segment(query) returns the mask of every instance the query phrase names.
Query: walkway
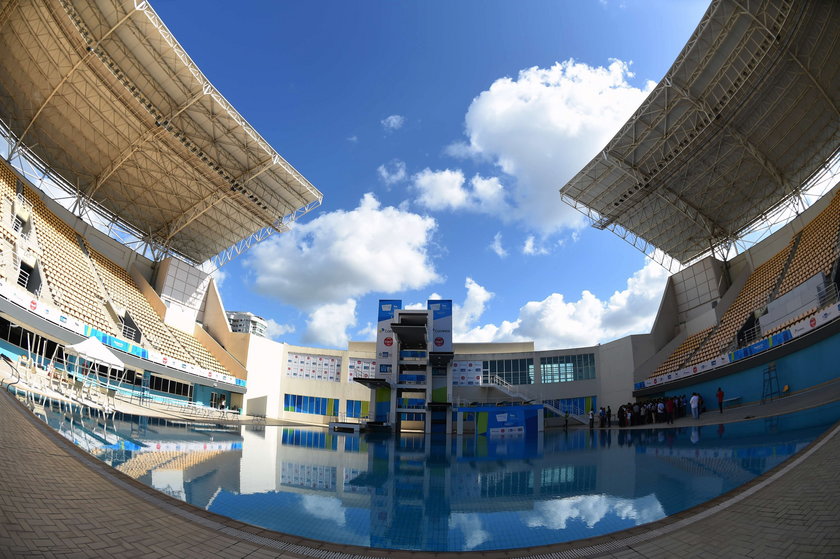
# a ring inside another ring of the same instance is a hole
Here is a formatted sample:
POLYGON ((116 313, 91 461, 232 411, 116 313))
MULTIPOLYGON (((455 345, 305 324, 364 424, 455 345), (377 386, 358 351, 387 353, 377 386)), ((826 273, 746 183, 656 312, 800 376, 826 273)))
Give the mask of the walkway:
MULTIPOLYGON (((431 557, 429 553, 377 550, 329 544, 274 533, 220 517, 167 497, 115 471, 80 450, 38 420, 4 390, 0 394, 0 557, 232 557, 266 558, 321 557, 327 559, 350 557, 431 557)), ((622 557, 729 557, 840 556, 840 446, 840 425, 802 454, 732 494, 663 520, 612 535, 542 548, 456 554, 478 557, 515 557, 536 556, 548 558, 601 556, 622 557)), ((827 392, 823 389, 803 398, 792 397, 763 407, 804 405, 827 392)))

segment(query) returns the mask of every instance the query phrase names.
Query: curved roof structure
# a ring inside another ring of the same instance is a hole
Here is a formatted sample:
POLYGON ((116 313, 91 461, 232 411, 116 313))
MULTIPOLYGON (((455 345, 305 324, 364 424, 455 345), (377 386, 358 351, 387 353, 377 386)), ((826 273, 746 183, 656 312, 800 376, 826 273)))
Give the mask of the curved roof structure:
POLYGON ((588 216, 596 228, 612 230, 650 254, 654 246, 682 264, 732 242, 802 191, 809 179, 840 156, 840 17, 840 3, 831 0, 793 1, 714 1, 666 76, 607 146, 561 189, 562 199, 588 216))
POLYGON ((15 138, 16 148, 24 146, 73 187, 81 205, 92 204, 115 217, 146 241, 200 264, 255 234, 283 230, 288 223, 321 204, 322 194, 288 163, 246 122, 199 70, 147 2, 139 0, 6 0, 0 12, 0 118, 15 138))

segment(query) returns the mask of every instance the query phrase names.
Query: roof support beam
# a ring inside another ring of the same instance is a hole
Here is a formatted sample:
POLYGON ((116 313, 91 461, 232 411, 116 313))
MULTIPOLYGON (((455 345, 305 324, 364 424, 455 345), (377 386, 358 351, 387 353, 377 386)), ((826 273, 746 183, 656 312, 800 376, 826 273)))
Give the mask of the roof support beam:
POLYGON ((10 0, 6 2, 2 9, 0 9, 0 30, 9 19, 11 14, 17 6, 20 0, 10 0))
MULTIPOLYGON (((149 129, 147 132, 139 137, 112 161, 108 165, 99 175, 91 186, 85 191, 81 193, 77 206, 82 207, 88 203, 103 184, 135 153, 145 144, 162 135, 168 129, 164 126, 149 129)), ((169 122, 199 100, 207 93, 205 89, 195 93, 188 98, 168 116, 161 121, 169 122)))
MULTIPOLYGON (((836 117, 840 118, 840 109, 824 88, 819 82, 810 70, 787 46, 780 46, 785 53, 797 64, 804 74, 811 82, 834 112, 836 117)), ((751 18, 756 24, 764 29, 770 35, 774 34, 767 28, 766 24, 757 17, 745 7, 737 0, 733 2, 742 10, 744 14, 751 18)), ((828 32, 836 32, 833 28, 828 32)))
MULTIPOLYGON (((753 157, 775 180, 780 187, 784 189, 785 183, 781 173, 777 167, 771 163, 764 153, 760 150, 751 142, 738 130, 731 125, 725 124, 718 128, 733 136, 753 157)), ((692 104, 695 108, 706 116, 710 126, 715 126, 716 123, 715 114, 709 106, 702 99, 698 99, 691 95, 687 90, 676 84, 671 80, 664 80, 667 87, 671 88, 692 104)))
POLYGON ((169 244, 175 235, 185 228, 196 219, 202 215, 216 204, 228 196, 223 190, 219 189, 214 191, 209 195, 181 214, 174 220, 168 224, 162 229, 152 235, 158 242, 165 246, 169 244))
MULTIPOLYGON (((663 187, 654 189, 653 193, 708 232, 711 238, 718 232, 722 230, 714 221, 669 189, 663 187)), ((603 156, 614 163, 620 171, 641 184, 647 183, 648 178, 636 168, 611 153, 604 151, 603 156)), ((622 213, 629 213, 641 200, 644 196, 638 196, 634 194, 627 199, 635 201, 622 208, 622 213)), ((597 223, 599 229, 603 229, 616 220, 614 216, 597 223)), ((643 194, 650 191, 643 189, 636 191, 643 194)))
MULTIPOLYGON (((17 141, 10 152, 10 157, 21 145, 29 131, 38 119, 42 112, 49 104, 57 93, 74 73, 94 55, 94 50, 134 14, 137 10, 131 10, 113 26, 99 39, 95 41, 88 39, 88 51, 81 55, 79 59, 76 63, 64 76, 44 100, 34 114, 29 123, 18 137, 17 141)), ((72 7, 66 1, 61 3, 76 26, 78 19, 72 7)))

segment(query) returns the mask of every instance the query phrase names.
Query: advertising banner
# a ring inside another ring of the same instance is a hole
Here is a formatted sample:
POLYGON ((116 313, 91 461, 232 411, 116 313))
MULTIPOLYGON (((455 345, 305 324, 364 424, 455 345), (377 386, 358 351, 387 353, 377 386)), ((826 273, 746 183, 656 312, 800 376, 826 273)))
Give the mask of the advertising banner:
POLYGON ((397 348, 394 334, 391 328, 391 324, 394 319, 395 311, 402 308, 402 300, 380 300, 378 310, 377 345, 377 360, 390 360, 397 348))
POLYGON ((456 386, 476 386, 481 385, 482 371, 482 361, 453 361, 451 366, 452 368, 452 383, 456 386))
POLYGON ((430 349, 433 352, 444 352, 449 353, 453 352, 452 339, 452 300, 427 300, 427 309, 432 311, 433 315, 432 335, 431 337, 432 345, 430 349))

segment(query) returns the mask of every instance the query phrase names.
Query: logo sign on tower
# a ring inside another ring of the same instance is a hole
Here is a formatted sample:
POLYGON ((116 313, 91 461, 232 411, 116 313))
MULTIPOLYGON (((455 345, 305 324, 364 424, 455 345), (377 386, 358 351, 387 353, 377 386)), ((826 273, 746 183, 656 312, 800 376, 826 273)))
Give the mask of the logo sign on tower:
POLYGON ((432 351, 439 352, 453 352, 452 339, 452 300, 427 300, 427 309, 432 311, 433 318, 432 333, 433 346, 432 351))

